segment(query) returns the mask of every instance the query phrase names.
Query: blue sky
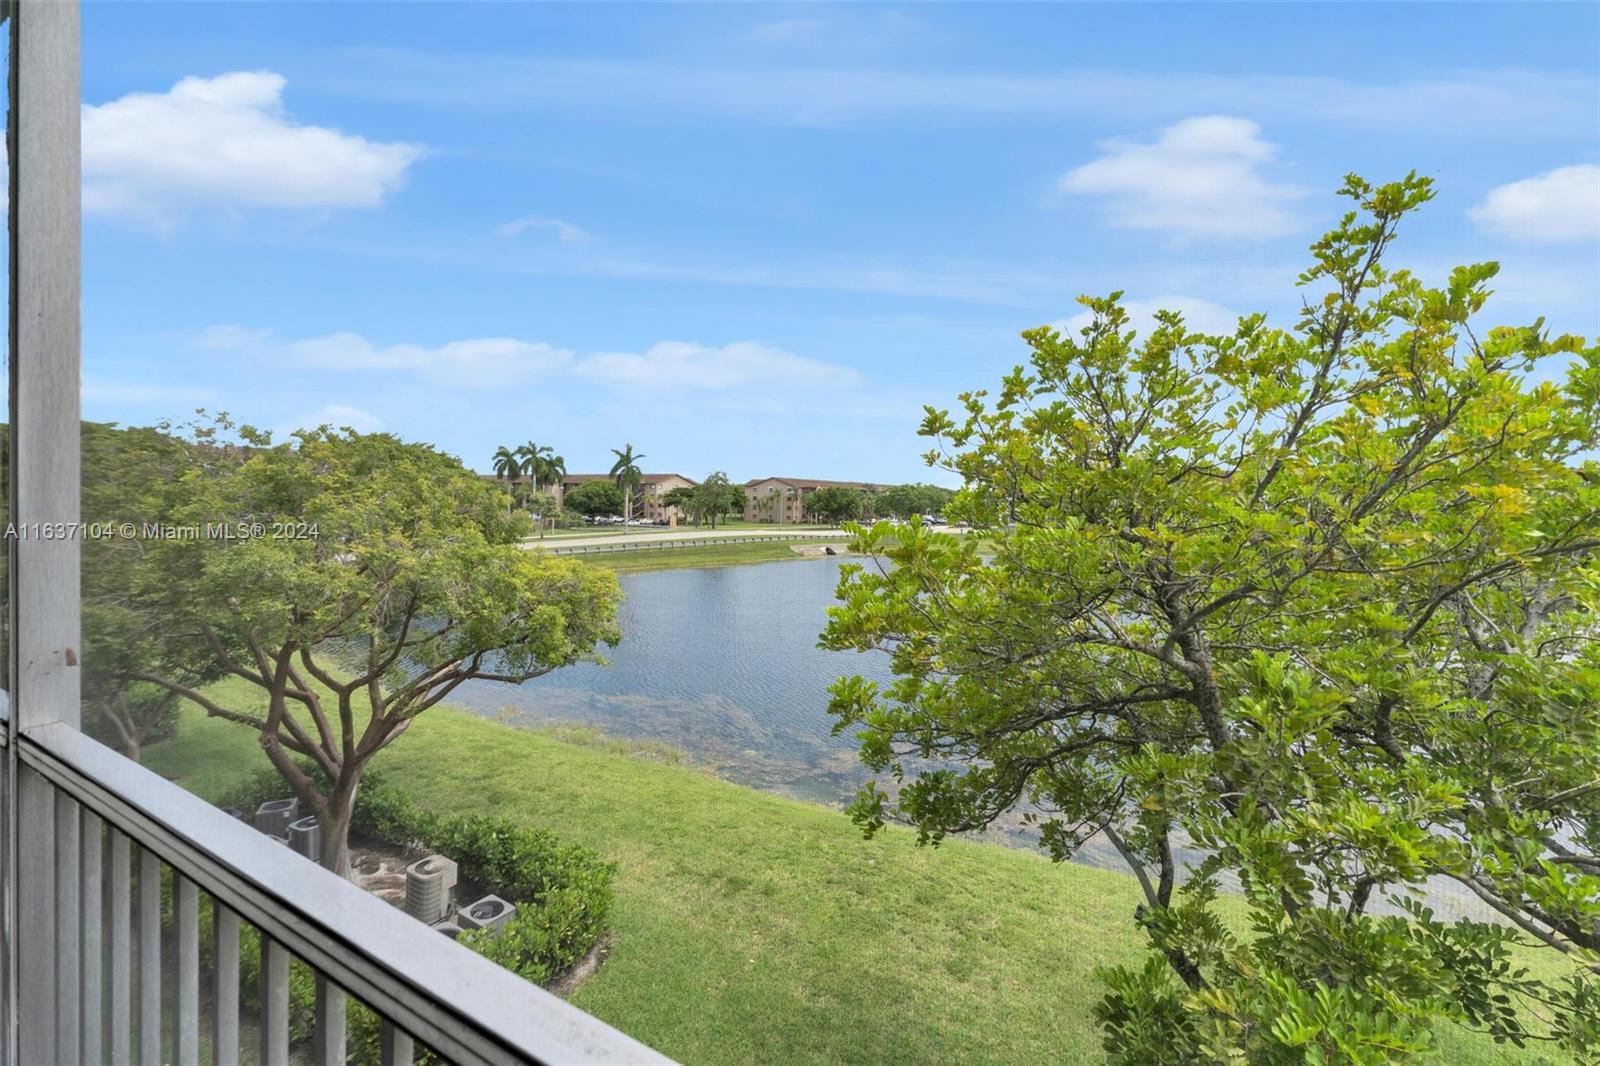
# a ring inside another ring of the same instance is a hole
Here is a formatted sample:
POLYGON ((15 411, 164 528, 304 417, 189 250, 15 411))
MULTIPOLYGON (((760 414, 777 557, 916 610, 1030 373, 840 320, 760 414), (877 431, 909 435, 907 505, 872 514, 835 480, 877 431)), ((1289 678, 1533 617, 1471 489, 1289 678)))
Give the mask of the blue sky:
POLYGON ((1024 354, 1018 330, 1074 316, 1076 295, 1122 289, 1137 309, 1173 303, 1207 329, 1256 309, 1287 325, 1307 244, 1342 210, 1332 191, 1347 170, 1386 180, 1413 168, 1437 178, 1440 196, 1403 235, 1397 258, 1438 279, 1453 263, 1497 258, 1505 266, 1490 318, 1600 335, 1600 7, 1593 5, 627 6, 120 3, 85 5, 85 417, 135 424, 209 407, 274 430, 325 420, 436 443, 483 470, 498 443, 550 443, 574 472, 609 466, 610 449, 631 441, 652 469, 895 480, 928 479, 915 429, 923 403, 948 404, 961 389, 990 386, 1024 354))

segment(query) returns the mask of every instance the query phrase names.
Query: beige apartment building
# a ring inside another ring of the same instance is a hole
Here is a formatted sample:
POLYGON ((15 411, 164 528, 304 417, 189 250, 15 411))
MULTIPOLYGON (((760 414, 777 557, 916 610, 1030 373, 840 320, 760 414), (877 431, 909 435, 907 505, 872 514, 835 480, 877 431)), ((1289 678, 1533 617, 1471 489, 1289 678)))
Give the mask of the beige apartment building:
MULTIPOLYGON (((679 508, 665 504, 662 499, 667 493, 676 488, 696 486, 699 482, 676 473, 643 474, 633 502, 633 517, 651 520, 681 520, 686 516, 679 508)), ((568 474, 562 480, 557 499, 564 499, 565 493, 580 484, 595 481, 615 481, 611 474, 568 474)))
POLYGON ((838 487, 875 492, 883 491, 888 485, 871 483, 808 478, 790 478, 771 477, 747 481, 744 485, 746 495, 745 521, 789 524, 805 522, 807 515, 806 500, 814 492, 823 487, 838 487))

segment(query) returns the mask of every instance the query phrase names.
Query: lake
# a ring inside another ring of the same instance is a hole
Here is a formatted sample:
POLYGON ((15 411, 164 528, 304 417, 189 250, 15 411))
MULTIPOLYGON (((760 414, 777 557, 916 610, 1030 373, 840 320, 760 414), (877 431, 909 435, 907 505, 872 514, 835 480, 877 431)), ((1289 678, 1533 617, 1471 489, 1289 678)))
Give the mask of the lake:
MULTIPOLYGON (((619 614, 624 640, 607 654, 608 665, 582 663, 517 686, 483 682, 465 683, 451 701, 515 725, 584 724, 617 738, 640 738, 670 744, 727 780, 836 806, 849 801, 871 775, 860 763, 850 735, 832 736, 826 689, 838 676, 854 672, 886 683, 891 677, 886 654, 831 652, 816 648, 845 558, 822 558, 714 568, 660 571, 619 576, 625 599, 619 614)), ((1445 919, 1464 915, 1491 922, 1499 916, 1454 884, 1435 877, 1426 898, 1445 919)), ((1076 853, 1075 861, 1125 872, 1127 868, 1110 844, 1097 834, 1076 853)), ((1038 836, 1012 812, 984 836, 1013 845, 1035 847, 1038 836)), ((1375 913, 1399 913, 1381 899, 1368 908, 1375 913)), ((1180 862, 1197 861, 1200 854, 1180 847, 1180 862)), ((1237 889, 1234 877, 1222 876, 1223 888, 1237 889)))
POLYGON ((517 686, 473 682, 458 689, 451 700, 488 715, 502 715, 515 724, 583 723, 615 737, 646 738, 681 748, 728 780, 824 802, 846 801, 867 778, 848 736, 832 737, 826 689, 841 674, 857 673, 887 682, 890 676, 886 654, 827 652, 816 647, 839 579, 840 557, 723 567, 659 571, 619 576, 625 597, 620 613, 623 642, 606 653, 607 665, 584 663, 517 686))

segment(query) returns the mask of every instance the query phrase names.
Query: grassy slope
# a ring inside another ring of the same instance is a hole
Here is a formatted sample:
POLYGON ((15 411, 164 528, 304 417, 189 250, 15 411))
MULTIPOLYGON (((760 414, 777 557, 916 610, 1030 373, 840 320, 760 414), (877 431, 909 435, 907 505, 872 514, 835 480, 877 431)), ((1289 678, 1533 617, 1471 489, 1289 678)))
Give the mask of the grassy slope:
MULTIPOLYGON (((1131 879, 1095 869, 1055 865, 1032 853, 963 841, 920 850, 903 830, 866 842, 839 812, 721 782, 696 769, 617 754, 616 744, 578 744, 512 729, 443 707, 429 713, 379 761, 389 781, 411 787, 419 800, 437 810, 491 812, 547 826, 619 862, 614 955, 573 997, 584 1008, 686 1063, 774 1063, 1085 1062, 1098 1058, 1091 1006, 1100 995, 1091 973, 1097 964, 1133 959, 1139 949, 1128 919, 1135 899, 1131 879)), ((214 795, 262 759, 248 730, 186 713, 178 740, 149 750, 146 763, 203 795, 214 795)), ((1526 1061, 1459 1033, 1450 1033, 1442 1060, 1454 1064, 1526 1061)))

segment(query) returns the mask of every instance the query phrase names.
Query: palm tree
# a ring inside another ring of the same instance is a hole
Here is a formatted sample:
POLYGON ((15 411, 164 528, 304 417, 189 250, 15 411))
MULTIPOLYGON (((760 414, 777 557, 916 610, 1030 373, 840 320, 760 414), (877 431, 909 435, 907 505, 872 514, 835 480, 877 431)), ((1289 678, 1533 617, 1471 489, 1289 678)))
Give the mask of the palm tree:
POLYGON ((514 480, 521 472, 521 464, 517 453, 502 444, 493 455, 493 467, 497 478, 504 478, 508 484, 508 491, 511 491, 514 480))
POLYGON ((547 482, 558 487, 567 474, 564 458, 558 455, 550 455, 544 461, 544 477, 547 482))
POLYGON ((632 496, 642 481, 642 472, 637 462, 646 456, 634 453, 633 446, 629 442, 623 450, 612 449, 617 459, 610 471, 610 475, 618 486, 623 490, 625 498, 625 522, 631 520, 631 508, 632 496))
POLYGON ((549 459, 553 454, 553 449, 549 446, 542 446, 530 441, 516 449, 515 455, 521 460, 520 473, 532 479, 535 491, 540 491, 546 473, 549 459))

